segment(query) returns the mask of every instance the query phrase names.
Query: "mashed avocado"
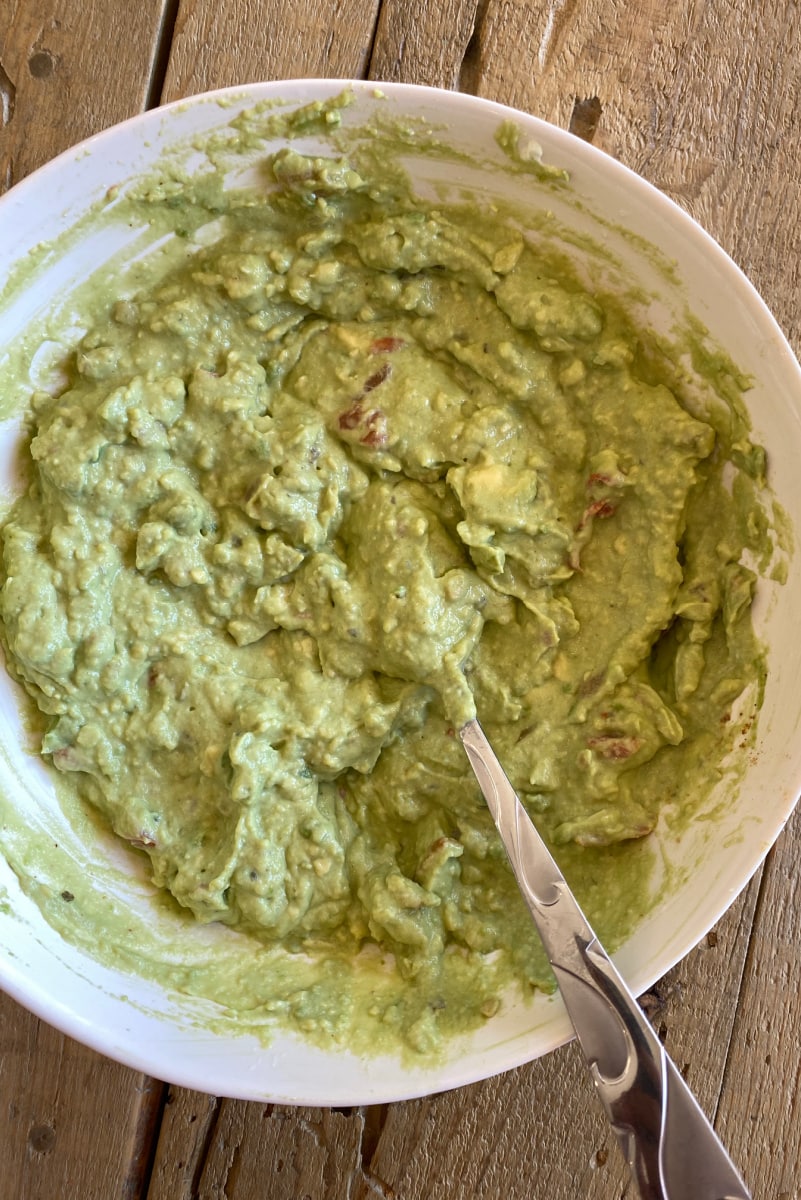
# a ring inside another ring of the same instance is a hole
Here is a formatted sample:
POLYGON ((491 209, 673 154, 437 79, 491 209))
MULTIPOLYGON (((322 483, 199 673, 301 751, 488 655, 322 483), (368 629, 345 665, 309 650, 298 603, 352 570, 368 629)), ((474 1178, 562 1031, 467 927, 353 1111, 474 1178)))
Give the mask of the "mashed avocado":
MULTIPOLYGON (((731 706, 763 669, 748 616, 755 578, 743 557, 764 548, 766 525, 756 498, 763 463, 730 413, 690 414, 666 365, 611 299, 587 292, 566 263, 530 245, 513 221, 465 205, 422 203, 392 177, 284 149, 268 159, 273 185, 245 204, 219 209, 220 235, 151 288, 96 308, 93 326, 70 359, 66 389, 31 397, 30 486, 4 521, 0 618, 10 666, 46 718, 41 750, 119 836, 148 855, 154 881, 201 922, 219 922, 320 962, 350 961, 369 943, 392 955, 396 991, 385 1007, 418 1047, 493 1013, 504 980, 549 989, 552 978, 455 732, 477 712, 522 799, 556 852, 603 937, 614 945, 648 904, 647 863, 637 846, 665 811, 683 811, 714 785, 738 728, 731 706)), ((333 986, 305 993, 302 1028, 345 1003, 333 986)), ((151 198, 181 225, 181 197, 151 198)))

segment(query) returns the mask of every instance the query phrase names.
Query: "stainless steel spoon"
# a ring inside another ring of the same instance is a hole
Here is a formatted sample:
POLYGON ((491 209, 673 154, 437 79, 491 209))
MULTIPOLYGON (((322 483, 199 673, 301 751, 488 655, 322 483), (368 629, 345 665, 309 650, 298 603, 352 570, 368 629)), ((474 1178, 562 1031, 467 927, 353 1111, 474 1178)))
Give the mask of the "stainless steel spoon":
POLYGON ((459 731, 465 750, 506 849, 519 886, 541 936, 598 1093, 644 1200, 752 1200, 750 1194, 704 1114, 591 928, 560 871, 514 791, 477 720, 471 720, 459 731))

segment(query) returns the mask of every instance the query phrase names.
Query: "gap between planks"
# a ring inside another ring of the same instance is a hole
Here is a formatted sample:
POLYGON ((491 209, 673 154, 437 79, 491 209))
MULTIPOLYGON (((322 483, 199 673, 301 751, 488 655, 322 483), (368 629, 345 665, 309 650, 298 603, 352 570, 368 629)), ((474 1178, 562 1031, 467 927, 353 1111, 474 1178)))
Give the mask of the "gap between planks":
POLYGON ((166 77, 172 45, 180 8, 180 0, 165 0, 164 6, 155 44, 150 79, 145 100, 144 109, 148 110, 159 107, 166 77))

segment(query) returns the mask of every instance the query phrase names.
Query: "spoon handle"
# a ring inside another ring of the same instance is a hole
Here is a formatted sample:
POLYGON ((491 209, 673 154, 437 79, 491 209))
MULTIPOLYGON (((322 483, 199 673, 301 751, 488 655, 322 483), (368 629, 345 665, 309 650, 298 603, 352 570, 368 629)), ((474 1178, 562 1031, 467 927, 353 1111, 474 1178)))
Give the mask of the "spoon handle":
POLYGON ((591 928, 558 867, 524 809, 477 720, 471 720, 460 731, 461 740, 506 849, 519 886, 542 939, 598 1093, 638 1185, 643 1200, 751 1200, 751 1196, 706 1117, 591 928))

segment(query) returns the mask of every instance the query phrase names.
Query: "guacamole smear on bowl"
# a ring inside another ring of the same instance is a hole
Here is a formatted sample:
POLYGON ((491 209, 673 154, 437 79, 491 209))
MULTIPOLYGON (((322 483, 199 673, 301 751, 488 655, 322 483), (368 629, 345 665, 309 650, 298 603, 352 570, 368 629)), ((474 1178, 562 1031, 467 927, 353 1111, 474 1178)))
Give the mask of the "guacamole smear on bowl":
POLYGON ((648 837, 661 818, 684 819, 711 789, 759 702, 763 661, 749 619, 756 572, 770 541, 759 497, 765 465, 738 403, 687 404, 679 370, 611 297, 586 287, 566 259, 530 241, 509 213, 416 197, 399 172, 378 170, 370 157, 308 156, 288 146, 265 158, 266 182, 243 202, 204 199, 191 183, 138 198, 181 236, 212 217, 220 228, 152 282, 124 295, 97 294, 90 328, 67 362, 65 385, 30 397, 29 484, 3 521, 0 614, 8 664, 43 716, 42 752, 68 787, 148 860, 153 882, 200 922, 219 923, 284 952, 280 973, 239 988, 243 1007, 268 1006, 311 1035, 353 1006, 333 965, 378 955, 392 987, 363 993, 363 1012, 420 1051, 496 1012, 506 985, 551 989, 550 971, 455 733, 477 714, 520 796, 559 859, 602 937, 614 947, 650 903, 648 837), (294 955, 304 1000, 289 1001, 294 955))

